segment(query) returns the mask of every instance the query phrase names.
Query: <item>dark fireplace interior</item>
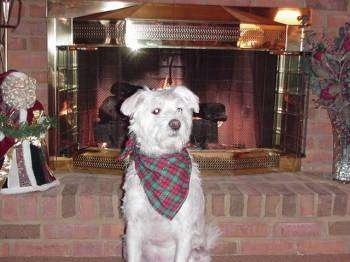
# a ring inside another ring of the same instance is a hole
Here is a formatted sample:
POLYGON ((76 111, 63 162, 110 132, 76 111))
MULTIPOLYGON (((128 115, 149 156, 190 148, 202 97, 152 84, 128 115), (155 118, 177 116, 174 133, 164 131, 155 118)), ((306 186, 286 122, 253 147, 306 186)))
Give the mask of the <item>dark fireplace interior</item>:
POLYGON ((128 119, 119 112, 120 105, 126 98, 144 86, 154 89, 166 88, 170 86, 185 85, 200 97, 200 113, 194 115, 194 121, 191 139, 191 147, 198 149, 214 149, 271 148, 278 146, 274 138, 276 114, 275 101, 275 96, 278 56, 265 51, 251 51, 196 49, 143 49, 135 51, 122 47, 102 47, 90 49, 75 49, 64 53, 67 59, 73 65, 68 76, 70 82, 76 82, 77 87, 60 92, 59 101, 60 132, 59 155, 70 155, 77 149, 93 147, 122 148, 127 132, 128 119))

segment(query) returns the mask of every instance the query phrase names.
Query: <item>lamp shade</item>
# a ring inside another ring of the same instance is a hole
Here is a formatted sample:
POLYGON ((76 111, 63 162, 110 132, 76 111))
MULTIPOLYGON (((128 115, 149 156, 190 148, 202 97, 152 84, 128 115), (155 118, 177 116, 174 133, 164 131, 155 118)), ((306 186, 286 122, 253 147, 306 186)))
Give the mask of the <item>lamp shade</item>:
POLYGON ((282 9, 278 9, 274 18, 274 21, 284 24, 289 25, 300 25, 300 21, 298 19, 299 16, 301 16, 301 11, 297 9, 289 8, 280 8, 282 9))

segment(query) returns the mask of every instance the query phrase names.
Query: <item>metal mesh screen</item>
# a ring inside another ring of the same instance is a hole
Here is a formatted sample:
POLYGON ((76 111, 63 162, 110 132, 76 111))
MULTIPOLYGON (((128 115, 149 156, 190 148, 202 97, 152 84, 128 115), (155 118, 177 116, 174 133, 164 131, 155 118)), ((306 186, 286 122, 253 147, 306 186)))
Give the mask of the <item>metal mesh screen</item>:
POLYGON ((197 47, 220 48, 240 48, 277 49, 282 48, 285 42, 286 35, 284 26, 271 26, 255 24, 223 23, 190 22, 174 21, 157 21, 139 20, 126 19, 128 20, 110 21, 75 21, 73 24, 73 35, 75 44, 96 44, 126 46, 130 46, 136 44, 140 47, 184 47, 189 48, 197 47))

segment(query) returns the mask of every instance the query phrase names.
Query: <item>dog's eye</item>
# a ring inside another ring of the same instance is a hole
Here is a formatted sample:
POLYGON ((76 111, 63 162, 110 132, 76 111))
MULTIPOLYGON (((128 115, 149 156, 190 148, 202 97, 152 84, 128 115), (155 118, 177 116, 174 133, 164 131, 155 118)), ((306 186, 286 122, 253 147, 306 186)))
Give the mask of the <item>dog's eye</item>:
POLYGON ((183 109, 179 107, 178 109, 177 107, 177 112, 182 113, 183 109))
POLYGON ((152 112, 152 114, 157 115, 160 113, 161 109, 157 108, 155 108, 152 112))

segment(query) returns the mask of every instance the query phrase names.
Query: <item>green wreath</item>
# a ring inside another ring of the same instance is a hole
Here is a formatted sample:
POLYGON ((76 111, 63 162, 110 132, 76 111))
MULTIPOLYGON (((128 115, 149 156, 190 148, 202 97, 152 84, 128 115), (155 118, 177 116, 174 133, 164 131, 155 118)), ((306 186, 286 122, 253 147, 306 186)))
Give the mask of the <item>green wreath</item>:
POLYGON ((41 135, 47 131, 50 127, 54 127, 56 125, 56 121, 53 119, 46 117, 42 119, 44 120, 40 123, 30 124, 26 123, 16 124, 10 119, 5 115, 2 113, 0 113, 0 130, 5 136, 14 137, 12 138, 22 139, 30 137, 35 137, 40 138, 41 135))

